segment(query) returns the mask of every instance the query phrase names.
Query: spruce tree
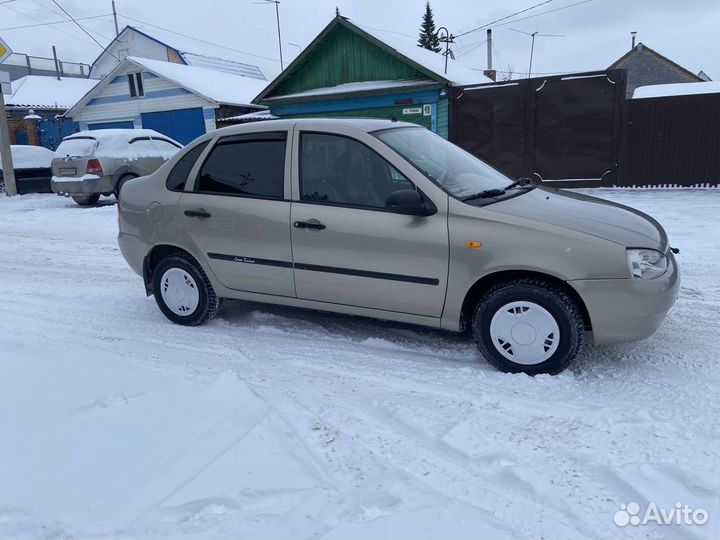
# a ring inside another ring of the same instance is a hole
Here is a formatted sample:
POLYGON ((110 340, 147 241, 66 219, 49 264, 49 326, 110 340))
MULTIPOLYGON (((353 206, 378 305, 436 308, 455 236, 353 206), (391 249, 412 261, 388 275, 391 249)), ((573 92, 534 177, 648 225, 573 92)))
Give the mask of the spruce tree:
POLYGON ((429 1, 426 3, 426 7, 419 34, 418 46, 435 52, 440 52, 441 50, 439 39, 436 33, 436 29, 432 10, 429 1))

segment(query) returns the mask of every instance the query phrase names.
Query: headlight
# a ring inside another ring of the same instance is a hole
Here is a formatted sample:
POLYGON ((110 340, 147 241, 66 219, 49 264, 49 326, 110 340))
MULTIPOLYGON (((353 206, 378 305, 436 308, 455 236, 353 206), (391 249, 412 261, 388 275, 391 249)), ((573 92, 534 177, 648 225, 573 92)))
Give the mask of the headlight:
POLYGON ((632 277, 645 280, 656 278, 662 275, 667 271, 668 265, 667 258, 661 253, 657 251, 648 249, 626 249, 627 259, 632 277))

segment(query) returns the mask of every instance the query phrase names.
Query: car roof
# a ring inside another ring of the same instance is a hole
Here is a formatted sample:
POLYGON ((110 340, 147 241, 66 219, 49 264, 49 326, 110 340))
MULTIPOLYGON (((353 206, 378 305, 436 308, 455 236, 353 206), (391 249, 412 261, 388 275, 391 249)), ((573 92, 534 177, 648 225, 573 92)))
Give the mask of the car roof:
POLYGON ((92 130, 80 131, 66 137, 64 140, 79 138, 91 138, 96 140, 111 139, 124 139, 128 141, 138 138, 147 137, 152 137, 165 139, 174 140, 154 130, 148 129, 100 129, 98 130, 92 130))
POLYGON ((225 134, 238 134, 256 131, 260 128, 264 131, 269 126, 282 130, 289 129, 301 122, 305 128, 327 129, 337 127, 348 127, 367 132, 372 132, 385 129, 400 128, 420 128, 419 124, 388 119, 366 118, 297 118, 293 119, 271 119, 260 122, 252 122, 225 127, 213 132, 209 135, 215 134, 219 131, 225 134))

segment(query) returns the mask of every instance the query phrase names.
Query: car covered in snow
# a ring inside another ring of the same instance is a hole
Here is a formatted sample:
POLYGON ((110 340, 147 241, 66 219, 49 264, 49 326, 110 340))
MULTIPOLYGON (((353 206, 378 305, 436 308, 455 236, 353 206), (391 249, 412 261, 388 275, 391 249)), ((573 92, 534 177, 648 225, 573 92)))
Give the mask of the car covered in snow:
MULTIPOLYGON (((11 152, 17 190, 18 194, 37 193, 51 193, 50 183, 52 174, 51 169, 51 162, 54 155, 52 151, 44 147, 28 145, 11 145, 11 152)), ((4 191, 4 179, 1 160, 0 163, 0 191, 4 191)))
POLYGON ((183 147, 180 143, 153 130, 143 129, 105 129, 79 132, 64 138, 55 152, 52 162, 52 190, 59 195, 70 197, 80 205, 95 205, 101 195, 118 194, 124 183, 131 179, 152 173, 183 147))
POLYGON ((119 246, 128 264, 143 278, 147 294, 153 294, 162 313, 173 322, 190 326, 206 322, 218 312, 221 298, 258 301, 424 325, 454 331, 470 328, 481 354, 496 367, 507 372, 558 373, 568 366, 589 335, 597 345, 640 340, 654 333, 677 298, 680 282, 678 268, 665 231, 653 218, 634 209, 594 197, 536 185, 528 180, 513 180, 444 139, 417 125, 385 120, 296 119, 267 122, 225 128, 199 138, 152 174, 127 184, 119 196, 119 246))

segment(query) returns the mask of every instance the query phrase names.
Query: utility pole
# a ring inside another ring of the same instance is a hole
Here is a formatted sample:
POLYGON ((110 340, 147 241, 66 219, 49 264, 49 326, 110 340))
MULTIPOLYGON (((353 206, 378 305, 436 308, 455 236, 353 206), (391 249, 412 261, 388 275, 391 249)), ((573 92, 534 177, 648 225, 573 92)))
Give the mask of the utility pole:
POLYGON ((116 9, 115 0, 112 0, 112 8, 114 23, 116 35, 116 38, 119 34, 119 30, 117 17, 117 13, 116 9))
POLYGON ((440 42, 445 42, 445 52, 442 54, 445 56, 444 69, 444 73, 447 74, 447 70, 448 58, 452 53, 449 49, 450 43, 454 43, 454 37, 447 28, 443 26, 438 29, 436 33, 440 42), (443 30, 445 31, 445 37, 440 37, 439 33, 443 30))
MULTIPOLYGON (((4 93, 11 94, 11 80, 9 72, 0 71, 0 162, 2 168, 6 194, 9 196, 17 195, 17 193, 11 149, 10 142, 10 137, 4 95, 4 93)), ((0 64, 12 55, 12 49, 0 37, 0 64)))
MULTIPOLYGON (((16 185, 12 158, 8 126, 4 96, 3 92, 0 92, 0 150, 2 169, 6 195, 11 196, 17 195, 16 185)), ((4 72, 0 72, 0 81, 3 75, 7 74, 4 72)))

